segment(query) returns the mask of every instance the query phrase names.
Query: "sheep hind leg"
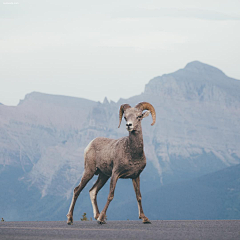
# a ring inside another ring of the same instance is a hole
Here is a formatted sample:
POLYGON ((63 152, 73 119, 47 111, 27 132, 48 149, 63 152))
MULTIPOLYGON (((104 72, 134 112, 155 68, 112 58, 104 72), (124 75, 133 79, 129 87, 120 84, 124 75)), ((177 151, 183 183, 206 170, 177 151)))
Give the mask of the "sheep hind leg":
POLYGON ((104 208, 100 214, 97 220, 97 221, 99 224, 103 224, 106 223, 105 220, 106 216, 106 212, 110 203, 113 199, 114 197, 114 193, 117 181, 119 177, 116 173, 112 173, 112 175, 110 185, 110 191, 108 197, 107 202, 104 208))
POLYGON ((90 190, 89 192, 92 205, 93 209, 94 219, 95 217, 96 221, 99 216, 100 215, 97 203, 97 194, 100 190, 105 184, 109 178, 109 176, 107 176, 101 172, 100 172, 97 180, 93 186, 90 190))
POLYGON ((81 180, 79 185, 74 189, 72 201, 70 206, 69 211, 67 215, 67 224, 69 225, 73 224, 73 213, 75 204, 80 193, 89 181, 90 180, 91 180, 94 175, 94 171, 92 171, 89 169, 87 170, 85 169, 81 180))
POLYGON ((139 215, 139 219, 143 219, 142 220, 144 224, 151 223, 150 221, 145 215, 143 211, 141 200, 142 199, 140 189, 140 179, 139 175, 136 179, 132 179, 133 184, 136 195, 137 200, 138 204, 139 215))

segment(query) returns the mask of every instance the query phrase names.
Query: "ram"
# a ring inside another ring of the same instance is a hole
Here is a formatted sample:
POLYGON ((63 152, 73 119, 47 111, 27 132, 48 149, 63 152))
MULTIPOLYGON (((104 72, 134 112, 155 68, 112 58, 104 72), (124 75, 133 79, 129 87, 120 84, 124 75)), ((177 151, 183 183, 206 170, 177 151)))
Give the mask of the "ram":
POLYGON ((151 113, 153 120, 152 125, 154 125, 156 120, 156 115, 154 107, 149 103, 145 102, 141 102, 133 108, 128 104, 121 105, 119 112, 119 128, 121 123, 123 115, 126 122, 126 128, 130 135, 116 140, 107 138, 96 138, 89 143, 84 152, 85 167, 83 175, 79 185, 74 189, 72 201, 67 216, 67 224, 73 224, 73 212, 76 201, 80 193, 89 181, 94 175, 98 175, 98 179, 90 190, 89 192, 93 208, 94 218, 101 224, 105 223, 106 213, 108 207, 114 196, 114 192, 118 178, 128 178, 132 179, 133 185, 135 191, 138 204, 139 214, 139 218, 142 219, 143 223, 150 223, 149 219, 144 214, 141 202, 140 183, 140 174, 146 166, 146 159, 143 147, 143 137, 142 133, 141 120, 146 117, 151 113), (110 189, 106 205, 100 214, 97 204, 97 193, 104 185, 111 176, 110 189))

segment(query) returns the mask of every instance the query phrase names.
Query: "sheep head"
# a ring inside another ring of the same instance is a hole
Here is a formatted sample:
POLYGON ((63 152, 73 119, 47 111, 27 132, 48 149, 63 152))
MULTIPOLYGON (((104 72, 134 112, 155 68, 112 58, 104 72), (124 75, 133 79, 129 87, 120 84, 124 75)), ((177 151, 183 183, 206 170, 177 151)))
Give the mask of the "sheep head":
POLYGON ((139 102, 133 109, 129 104, 125 104, 121 105, 119 112, 119 126, 117 127, 120 127, 122 119, 123 114, 126 121, 126 126, 127 130, 131 132, 131 131, 136 130, 142 119, 146 117, 151 113, 153 120, 152 124, 150 125, 154 125, 156 120, 156 113, 154 108, 150 103, 144 102, 139 102), (144 110, 148 110, 144 112, 143 113, 144 110))

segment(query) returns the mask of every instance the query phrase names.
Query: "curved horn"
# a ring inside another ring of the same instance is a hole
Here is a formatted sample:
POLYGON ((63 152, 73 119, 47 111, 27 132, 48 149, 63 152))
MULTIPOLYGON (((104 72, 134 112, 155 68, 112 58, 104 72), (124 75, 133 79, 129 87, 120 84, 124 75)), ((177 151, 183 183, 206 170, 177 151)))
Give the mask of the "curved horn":
POLYGON ((153 121, 151 125, 151 126, 155 124, 156 120, 156 113, 154 108, 150 103, 146 102, 141 102, 139 103, 134 107, 137 108, 143 111, 144 110, 150 110, 152 117, 153 121))
POLYGON ((132 107, 128 104, 122 104, 119 111, 119 124, 118 129, 120 127, 122 119, 123 114, 126 109, 130 108, 132 107))

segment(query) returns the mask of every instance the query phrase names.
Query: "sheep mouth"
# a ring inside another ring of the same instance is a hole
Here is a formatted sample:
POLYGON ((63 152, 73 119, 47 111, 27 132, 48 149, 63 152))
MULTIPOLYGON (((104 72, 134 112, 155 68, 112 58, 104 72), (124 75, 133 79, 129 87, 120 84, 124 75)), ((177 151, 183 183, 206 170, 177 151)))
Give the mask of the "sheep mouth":
POLYGON ((134 130, 133 127, 126 127, 127 131, 132 132, 134 130))

